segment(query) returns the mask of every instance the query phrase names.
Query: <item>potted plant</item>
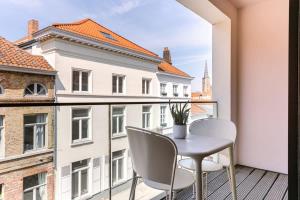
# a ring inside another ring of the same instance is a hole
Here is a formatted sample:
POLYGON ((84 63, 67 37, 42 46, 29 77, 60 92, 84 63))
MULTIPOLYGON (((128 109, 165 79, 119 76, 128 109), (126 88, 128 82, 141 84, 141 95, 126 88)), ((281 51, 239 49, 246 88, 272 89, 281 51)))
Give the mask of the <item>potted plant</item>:
POLYGON ((174 121, 173 132, 173 134, 174 138, 179 139, 183 139, 186 137, 187 133, 187 123, 190 111, 190 108, 187 108, 188 102, 186 102, 182 107, 182 104, 180 103, 175 103, 171 105, 171 104, 169 101, 170 111, 174 121))

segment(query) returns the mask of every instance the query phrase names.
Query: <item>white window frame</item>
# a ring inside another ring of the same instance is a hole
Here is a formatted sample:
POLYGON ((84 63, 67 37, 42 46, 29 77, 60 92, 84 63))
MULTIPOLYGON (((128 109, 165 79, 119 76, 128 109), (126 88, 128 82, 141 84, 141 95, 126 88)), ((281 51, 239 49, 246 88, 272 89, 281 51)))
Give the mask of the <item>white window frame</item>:
POLYGON ((91 112, 92 114, 92 109, 89 107, 75 107, 71 108, 71 122, 72 120, 71 127, 71 143, 73 144, 80 143, 93 140, 92 139, 92 117, 91 112), (73 140, 73 120, 79 120, 79 139, 75 140, 73 140), (82 139, 82 120, 84 119, 88 119, 88 134, 87 138, 82 139), (80 109, 87 110, 88 110, 88 116, 86 117, 79 117, 73 118, 73 110, 82 110, 80 109))
POLYGON ((90 93, 91 89, 92 80, 91 79, 91 70, 81 69, 76 68, 72 68, 71 81, 71 91, 74 93, 90 93), (82 88, 82 72, 84 72, 88 73, 88 89, 87 91, 83 91, 82 88), (75 71, 79 72, 79 82, 78 84, 79 90, 74 90, 73 85, 73 72, 75 71))
POLYGON ((47 142, 48 124, 48 114, 46 113, 35 113, 33 114, 26 114, 23 116, 24 122, 24 140, 25 138, 25 128, 28 127, 34 127, 33 137, 33 141, 34 145, 33 149, 27 150, 25 150, 25 139, 23 143, 24 147, 23 150, 25 153, 34 151, 39 150, 45 149, 47 146, 47 142), (39 148, 35 147, 37 146, 36 136, 36 132, 38 124, 39 125, 44 125, 44 135, 45 143, 43 147, 39 148), (33 115, 45 115, 45 122, 37 123, 25 124, 25 117, 27 116, 31 116, 33 115))
POLYGON ((167 96, 167 83, 160 83, 160 92, 161 96, 167 96))
POLYGON ((173 84, 173 89, 172 87, 173 91, 173 96, 178 97, 179 93, 178 95, 178 84, 173 84), (175 90, 175 88, 176 88, 176 89, 175 90), (176 96, 176 94, 177 94, 177 95, 176 96))
POLYGON ((0 151, 0 158, 3 157, 4 157, 5 145, 4 138, 5 140, 4 135, 5 135, 4 133, 5 121, 5 117, 4 115, 0 115, 0 120, 2 117, 2 126, 0 126, 0 148, 1 146, 0 151))
MULTIPOLYGON (((126 150, 122 149, 124 150, 119 150, 117 151, 122 151, 122 155, 114 158, 113 155, 113 151, 112 154, 112 162, 111 166, 113 166, 113 162, 116 162, 116 180, 114 183, 112 179, 112 185, 117 185, 125 181, 126 179, 126 165, 127 167, 126 158, 126 150), (123 160, 123 169, 122 169, 124 177, 121 179, 119 179, 119 166, 118 164, 121 159, 123 160)), ((113 170, 112 173, 113 175, 113 170)), ((117 152, 116 150, 115 152, 117 152)))
POLYGON ((183 94, 186 98, 187 97, 189 96, 188 91, 188 87, 189 86, 185 85, 183 87, 183 94))
MULTIPOLYGON (((30 188, 25 189, 25 191, 23 188, 23 195, 24 197, 24 193, 29 191, 33 191, 33 200, 36 200, 36 195, 37 189, 42 187, 45 186, 45 191, 46 199, 48 199, 47 196, 47 173, 45 172, 41 172, 43 173, 37 173, 40 174, 45 174, 45 183, 34 186, 30 188)), ((34 174, 30 176, 36 175, 37 174, 34 174)), ((25 177, 26 178, 25 176, 23 179, 23 181, 25 177)), ((28 176, 26 177, 31 177, 29 176, 28 176)))
POLYGON ((142 107, 142 128, 146 129, 150 129, 151 127, 151 111, 152 107, 149 105, 145 105, 143 106, 142 107), (148 112, 144 112, 143 109, 144 107, 148 107, 149 109, 149 111, 148 112), (149 120, 149 125, 147 128, 147 122, 149 120), (143 121, 144 120, 146 121, 143 121))
POLYGON ((28 96, 30 97, 35 96, 39 96, 44 97, 48 95, 48 91, 46 86, 43 84, 35 82, 35 83, 28 84, 25 89, 24 92, 24 96, 28 96), (34 85, 34 89, 33 94, 26 94, 26 92, 27 88, 31 85, 34 85), (45 94, 38 94, 37 87, 38 85, 43 86, 41 87, 45 90, 45 94))
POLYGON ((111 129, 112 133, 111 131, 112 138, 118 137, 126 135, 126 129, 125 131, 126 123, 126 107, 124 106, 114 106, 112 107, 111 120, 111 126, 113 127, 113 122, 113 117, 118 117, 117 123, 116 127, 117 125, 117 133, 113 133, 113 129, 114 128, 111 129), (119 128, 118 130, 119 124, 119 117, 120 117, 123 116, 123 132, 119 132, 119 128), (123 108, 123 114, 115 114, 114 116, 113 111, 114 108, 123 108))
POLYGON ((126 94, 126 77, 125 75, 117 74, 112 74, 112 82, 111 80, 112 86, 112 90, 111 90, 113 95, 119 95, 126 94), (117 77, 116 86, 116 92, 113 91, 113 78, 114 76, 117 77), (122 92, 120 92, 119 87, 119 78, 122 78, 123 79, 122 92))
POLYGON ((79 172, 78 175, 78 197, 73 198, 73 192, 71 188, 71 199, 74 200, 81 199, 81 198, 86 196, 89 195, 90 191, 90 181, 91 177, 90 175, 91 171, 90 162, 91 164, 90 160, 92 159, 84 159, 82 160, 87 160, 87 165, 88 166, 84 167, 74 170, 72 168, 72 164, 76 162, 71 163, 71 187, 72 189, 73 179, 72 181, 73 173, 75 173, 79 172), (81 178, 82 174, 81 171, 86 170, 87 168, 87 171, 88 175, 87 173, 88 181, 87 179, 88 186, 87 190, 88 189, 87 193, 86 193, 82 195, 81 192, 81 178))
POLYGON ((161 105, 160 108, 160 126, 162 127, 166 127, 167 125, 166 118, 166 114, 167 106, 165 105, 161 105), (162 125, 166 124, 165 125, 165 126, 162 125), (164 109, 164 113, 163 111, 164 109))
POLYGON ((147 78, 143 78, 142 81, 142 94, 145 95, 150 95, 151 93, 151 85, 152 79, 147 78), (147 91, 147 85, 148 87, 148 94, 147 91), (144 83, 145 81, 145 85, 144 83))

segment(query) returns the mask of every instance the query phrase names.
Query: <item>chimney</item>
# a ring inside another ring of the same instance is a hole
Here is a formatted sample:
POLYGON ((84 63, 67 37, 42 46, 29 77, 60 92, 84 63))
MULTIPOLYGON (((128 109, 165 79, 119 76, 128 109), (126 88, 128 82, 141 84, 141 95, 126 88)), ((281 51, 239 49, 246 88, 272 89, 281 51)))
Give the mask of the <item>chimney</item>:
POLYGON ((33 39, 32 38, 33 33, 37 32, 39 29, 39 24, 38 20, 32 19, 28 21, 28 35, 29 39, 33 39))
POLYGON ((172 64, 171 56, 170 51, 168 48, 169 47, 165 47, 163 51, 163 59, 170 64, 172 64))

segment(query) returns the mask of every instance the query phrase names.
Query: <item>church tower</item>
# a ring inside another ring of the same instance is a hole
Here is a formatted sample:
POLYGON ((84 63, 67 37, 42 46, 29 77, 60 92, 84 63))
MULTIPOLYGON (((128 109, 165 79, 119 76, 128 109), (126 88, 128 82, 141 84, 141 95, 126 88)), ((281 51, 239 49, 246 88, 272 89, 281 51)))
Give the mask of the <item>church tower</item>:
POLYGON ((205 63, 204 77, 203 75, 202 82, 202 97, 206 99, 211 99, 212 93, 212 89, 210 81, 210 78, 208 72, 207 60, 205 63))

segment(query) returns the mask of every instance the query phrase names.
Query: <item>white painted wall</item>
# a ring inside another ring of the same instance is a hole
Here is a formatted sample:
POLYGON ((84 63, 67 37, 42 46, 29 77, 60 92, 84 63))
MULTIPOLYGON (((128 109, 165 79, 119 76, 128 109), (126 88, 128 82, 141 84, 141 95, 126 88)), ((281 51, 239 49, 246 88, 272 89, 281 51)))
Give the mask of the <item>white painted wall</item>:
POLYGON ((259 3, 244 7, 239 10, 239 26, 238 30, 239 36, 239 44, 238 48, 239 52, 238 63, 239 91, 239 119, 238 130, 239 134, 238 139, 238 163, 246 165, 286 173, 288 172, 288 19, 289 12, 288 5, 288 1, 276 0, 266 0, 259 3))

